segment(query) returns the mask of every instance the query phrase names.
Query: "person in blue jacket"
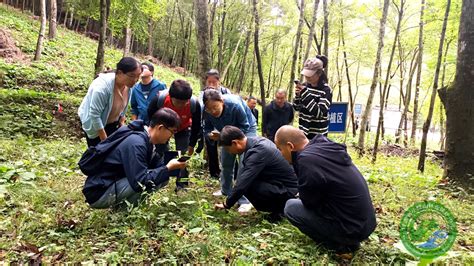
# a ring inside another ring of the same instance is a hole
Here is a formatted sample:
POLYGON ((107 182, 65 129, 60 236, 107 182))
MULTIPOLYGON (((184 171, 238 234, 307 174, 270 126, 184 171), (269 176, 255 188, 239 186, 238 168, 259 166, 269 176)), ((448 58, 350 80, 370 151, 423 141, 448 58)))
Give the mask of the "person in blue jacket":
MULTIPOLYGON (((247 136, 256 136, 256 121, 251 111, 241 97, 237 95, 227 94, 223 95, 218 91, 214 89, 208 89, 204 91, 203 97, 204 111, 203 116, 204 130, 204 137, 214 141, 219 141, 220 132, 227 124, 239 128, 247 136)), ((228 152, 222 148, 221 151, 221 159, 222 171, 220 175, 221 186, 221 190, 214 193, 215 196, 220 196, 222 195, 229 196, 232 190, 234 173, 234 167, 236 155, 228 152)), ((239 213, 245 213, 251 210, 251 205, 244 196, 239 199, 239 213)))
POLYGON ((78 115, 81 121, 83 131, 84 131, 88 146, 95 146, 101 141, 105 140, 107 136, 116 131, 119 127, 125 123, 125 115, 130 97, 129 96, 129 89, 133 87, 140 77, 142 70, 138 61, 131 57, 123 57, 117 64, 115 72, 101 74, 92 82, 85 97, 84 97, 78 110, 78 115))
POLYGON ((176 159, 170 160, 166 165, 160 164, 160 161, 155 151, 155 144, 164 144, 171 138, 179 126, 180 119, 177 113, 168 108, 163 108, 154 113, 150 120, 150 126, 147 128, 141 120, 133 121, 130 125, 121 127, 116 133, 119 134, 121 130, 128 130, 131 126, 136 131, 141 131, 140 134, 130 134, 107 154, 105 159, 98 170, 98 174, 87 177, 82 191, 85 196, 87 202, 93 208, 107 208, 116 206, 126 201, 136 205, 143 191, 152 192, 166 185, 169 180, 169 172, 178 169, 183 169, 187 166, 185 162, 180 162, 176 159))
POLYGON ((148 108, 151 101, 159 92, 167 89, 166 84, 153 77, 154 73, 154 67, 151 63, 147 62, 143 62, 141 66, 143 70, 141 77, 141 82, 135 85, 132 89, 130 103, 131 106, 132 120, 142 119, 147 125, 149 121, 148 112, 148 108))

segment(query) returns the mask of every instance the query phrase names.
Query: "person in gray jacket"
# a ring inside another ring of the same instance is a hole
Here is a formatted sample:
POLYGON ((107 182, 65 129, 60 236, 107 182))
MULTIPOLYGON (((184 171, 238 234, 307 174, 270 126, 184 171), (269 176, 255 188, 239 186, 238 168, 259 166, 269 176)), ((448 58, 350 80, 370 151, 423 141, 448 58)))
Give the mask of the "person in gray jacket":
POLYGON ((246 196, 251 203, 258 211, 271 212, 270 218, 275 219, 282 218, 285 204, 290 199, 294 198, 298 191, 297 177, 293 169, 277 149, 274 143, 267 139, 262 137, 246 137, 242 131, 238 128, 233 126, 225 126, 220 133, 219 144, 231 154, 241 154, 243 157, 239 169, 234 188, 224 203, 216 204, 216 209, 228 209, 232 207, 240 197, 246 196))

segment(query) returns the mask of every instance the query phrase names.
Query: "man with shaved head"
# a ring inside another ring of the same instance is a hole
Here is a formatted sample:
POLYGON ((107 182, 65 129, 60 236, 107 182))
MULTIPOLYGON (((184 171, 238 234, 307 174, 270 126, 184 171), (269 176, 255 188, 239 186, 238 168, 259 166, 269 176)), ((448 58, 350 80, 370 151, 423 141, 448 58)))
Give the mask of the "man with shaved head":
POLYGON ((375 214, 368 188, 364 178, 352 161, 344 145, 333 142, 322 135, 317 135, 309 142, 302 130, 289 126, 283 126, 276 132, 275 143, 285 159, 292 165, 298 177, 298 183, 299 199, 291 199, 286 202, 284 212, 289 221, 307 235, 317 242, 339 253, 355 252, 360 246, 360 242, 367 238, 374 230, 376 226, 375 214))
POLYGON ((270 104, 265 107, 263 111, 262 122, 262 131, 263 135, 272 141, 274 141, 274 137, 276 132, 281 126, 291 124, 294 118, 294 111, 292 105, 287 102, 287 94, 285 90, 279 89, 275 94, 275 98, 270 104))

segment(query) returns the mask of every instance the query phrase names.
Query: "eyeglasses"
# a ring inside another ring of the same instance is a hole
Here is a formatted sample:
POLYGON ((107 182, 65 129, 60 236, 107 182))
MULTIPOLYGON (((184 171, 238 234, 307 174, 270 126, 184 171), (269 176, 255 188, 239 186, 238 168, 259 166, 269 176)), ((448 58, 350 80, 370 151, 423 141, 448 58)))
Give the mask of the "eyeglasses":
POLYGON ((167 127, 164 125, 162 126, 165 128, 173 134, 176 134, 177 133, 177 129, 171 129, 167 127))

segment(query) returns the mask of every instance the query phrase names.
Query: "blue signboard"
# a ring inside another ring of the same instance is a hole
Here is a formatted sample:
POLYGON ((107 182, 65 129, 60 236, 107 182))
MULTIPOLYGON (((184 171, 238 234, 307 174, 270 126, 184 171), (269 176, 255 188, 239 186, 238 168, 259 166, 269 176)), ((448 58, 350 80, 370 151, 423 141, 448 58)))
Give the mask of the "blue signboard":
POLYGON ((346 126, 348 110, 348 103, 346 102, 333 102, 330 107, 329 114, 328 113, 329 125, 329 132, 336 133, 344 133, 346 130, 346 126))

